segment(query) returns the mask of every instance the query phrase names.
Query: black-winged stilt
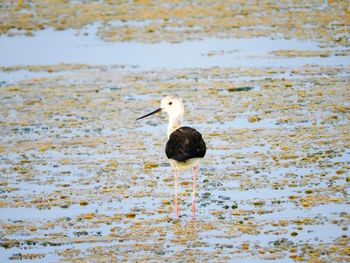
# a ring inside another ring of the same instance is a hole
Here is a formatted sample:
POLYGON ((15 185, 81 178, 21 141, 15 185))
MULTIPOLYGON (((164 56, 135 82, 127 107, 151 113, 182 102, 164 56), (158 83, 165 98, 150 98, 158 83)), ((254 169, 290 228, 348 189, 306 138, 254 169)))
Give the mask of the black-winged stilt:
POLYGON ((179 219, 178 196, 177 184, 178 178, 178 171, 193 168, 193 181, 192 204, 192 216, 195 217, 195 203, 196 187, 197 165, 198 160, 204 157, 206 152, 206 145, 200 133, 196 130, 182 125, 184 110, 182 99, 174 96, 167 96, 161 100, 160 108, 137 119, 138 120, 146 117, 161 111, 167 112, 169 117, 169 121, 167 133, 168 139, 165 150, 167 158, 169 159, 170 163, 174 170, 175 184, 175 209, 176 219, 179 219))

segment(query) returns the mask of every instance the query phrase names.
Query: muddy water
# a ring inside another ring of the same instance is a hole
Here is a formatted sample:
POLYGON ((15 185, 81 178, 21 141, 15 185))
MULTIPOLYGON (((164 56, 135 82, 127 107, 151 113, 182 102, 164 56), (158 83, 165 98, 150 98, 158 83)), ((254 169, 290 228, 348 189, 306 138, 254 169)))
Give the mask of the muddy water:
POLYGON ((349 261, 349 171, 350 165, 349 134, 349 75, 349 55, 338 55, 348 49, 340 43, 336 49, 310 38, 274 39, 265 36, 256 38, 206 38, 178 43, 106 42, 98 38, 97 24, 83 28, 81 32, 71 29, 56 31, 49 29, 39 31, 33 36, 1 36, 0 141, 0 262, 23 260, 36 262, 69 261, 197 261, 209 259, 213 261, 280 262, 308 261, 315 262, 349 261), (182 96, 185 104, 185 122, 202 132, 208 147, 207 155, 200 164, 199 174, 196 219, 191 219, 191 172, 182 173, 180 177, 180 220, 175 223, 173 208, 173 175, 164 153, 166 138, 166 116, 160 115, 136 122, 136 118, 157 107, 161 98, 170 94, 182 96))

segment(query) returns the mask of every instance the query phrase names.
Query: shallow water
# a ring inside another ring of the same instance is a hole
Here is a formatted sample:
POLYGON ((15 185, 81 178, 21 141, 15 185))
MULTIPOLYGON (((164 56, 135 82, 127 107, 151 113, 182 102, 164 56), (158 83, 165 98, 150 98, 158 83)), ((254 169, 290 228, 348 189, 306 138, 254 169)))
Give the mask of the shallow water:
POLYGON ((47 65, 63 63, 80 64, 126 65, 133 66, 143 70, 167 68, 168 69, 221 67, 265 67, 269 66, 278 67, 287 66, 299 67, 309 64, 330 66, 341 65, 349 65, 350 61, 349 56, 311 57, 280 58, 269 55, 273 51, 278 50, 282 47, 287 50, 291 49, 301 51, 314 51, 321 50, 318 43, 314 41, 304 41, 296 39, 272 39, 264 37, 254 38, 233 38, 227 39, 209 38, 202 40, 185 41, 180 43, 168 43, 164 42, 153 44, 129 42, 106 43, 96 37, 95 32, 97 26, 90 26, 87 30, 89 35, 79 35, 73 30, 57 31, 49 29, 40 31, 33 37, 17 36, 9 37, 0 35, 0 47, 1 57, 0 66, 35 65, 47 65))
POLYGON ((272 51, 292 49, 304 51, 321 51, 320 43, 311 40, 256 38, 209 38, 172 44, 168 43, 148 44, 132 42, 106 43, 96 37, 96 25, 83 29, 87 36, 74 30, 55 31, 48 29, 36 33, 34 37, 16 36, 0 36, 1 67, 0 78, 1 83, 0 130, 0 262, 20 260, 18 253, 33 257, 24 261, 110 260, 115 261, 199 261, 210 257, 215 262, 287 262, 317 260, 324 262, 348 260, 349 191, 349 56, 310 57, 298 56, 293 58, 273 56, 272 51), (173 175, 163 150, 166 140, 166 117, 161 114, 135 123, 136 118, 157 107, 162 95, 175 94, 183 97, 186 109, 185 122, 201 131, 208 147, 207 155, 200 164, 198 180, 197 210, 196 219, 191 219, 191 172, 180 173, 180 218, 179 222, 173 221, 173 175))

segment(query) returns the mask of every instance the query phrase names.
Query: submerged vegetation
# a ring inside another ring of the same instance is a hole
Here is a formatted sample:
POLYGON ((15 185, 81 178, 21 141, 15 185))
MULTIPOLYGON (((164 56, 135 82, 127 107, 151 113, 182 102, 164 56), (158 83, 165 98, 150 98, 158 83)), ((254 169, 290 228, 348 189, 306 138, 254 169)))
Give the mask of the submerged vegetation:
POLYGON ((324 1, 314 0, 310 1, 276 2, 263 2, 259 1, 248 3, 244 1, 192 1, 168 0, 164 1, 156 0, 119 1, 75 1, 53 0, 48 1, 32 0, 30 1, 22 1, 20 5, 13 1, 1 1, 0 9, 1 19, 0 33, 9 35, 20 33, 31 35, 37 30, 48 28, 63 30, 71 28, 80 29, 94 22, 100 23, 98 36, 107 41, 123 41, 156 42, 165 41, 174 42, 211 37, 256 37, 260 36, 311 39, 335 45, 345 45, 348 41, 350 15, 347 1, 324 1))

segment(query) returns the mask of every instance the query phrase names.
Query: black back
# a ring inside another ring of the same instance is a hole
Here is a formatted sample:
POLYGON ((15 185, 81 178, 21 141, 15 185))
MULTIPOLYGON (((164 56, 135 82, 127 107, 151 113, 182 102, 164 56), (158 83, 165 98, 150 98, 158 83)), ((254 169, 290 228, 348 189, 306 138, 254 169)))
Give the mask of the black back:
POLYGON ((180 127, 171 134, 169 139, 166 145, 166 155, 168 159, 172 159, 180 162, 184 162, 190 159, 195 158, 201 158, 205 156, 206 150, 206 145, 203 139, 201 134, 196 130, 192 128, 188 127, 180 127))

